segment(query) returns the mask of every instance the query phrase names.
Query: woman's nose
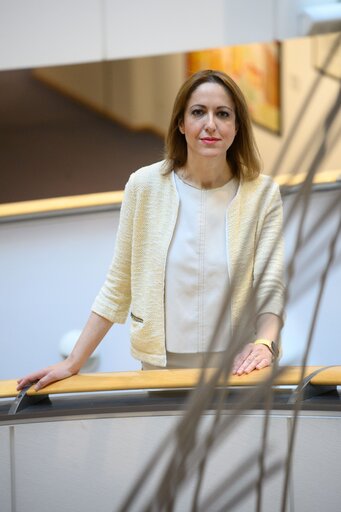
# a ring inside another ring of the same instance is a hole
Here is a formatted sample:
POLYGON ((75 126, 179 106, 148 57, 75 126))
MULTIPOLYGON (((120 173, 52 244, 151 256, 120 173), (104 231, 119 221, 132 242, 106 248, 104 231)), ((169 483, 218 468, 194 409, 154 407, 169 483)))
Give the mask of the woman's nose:
POLYGON ((206 122, 205 126, 206 130, 210 131, 214 131, 216 128, 214 116, 214 114, 208 112, 207 115, 206 122))

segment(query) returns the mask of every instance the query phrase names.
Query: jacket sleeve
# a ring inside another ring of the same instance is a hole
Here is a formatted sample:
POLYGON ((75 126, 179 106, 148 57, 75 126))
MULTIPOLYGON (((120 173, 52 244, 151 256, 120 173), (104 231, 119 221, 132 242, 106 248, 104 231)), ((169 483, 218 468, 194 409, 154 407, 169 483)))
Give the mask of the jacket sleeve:
POLYGON ((257 316, 264 313, 272 313, 282 318, 284 313, 285 290, 284 281, 284 265, 283 228, 283 213, 282 202, 278 185, 274 183, 272 183, 264 215, 259 221, 255 251, 254 264, 254 288, 256 299, 256 308, 257 316))
POLYGON ((113 259, 104 283, 97 296, 92 306, 92 311, 114 323, 125 323, 129 311, 131 300, 131 258, 135 203, 134 174, 132 174, 129 179, 126 185, 120 213, 119 227, 117 233, 113 259))

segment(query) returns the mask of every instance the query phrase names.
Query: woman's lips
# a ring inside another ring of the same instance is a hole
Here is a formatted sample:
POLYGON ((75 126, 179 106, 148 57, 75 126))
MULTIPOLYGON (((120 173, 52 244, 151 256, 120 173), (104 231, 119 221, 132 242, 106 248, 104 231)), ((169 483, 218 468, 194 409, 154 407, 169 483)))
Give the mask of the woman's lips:
POLYGON ((213 144, 221 140, 218 138, 204 137, 206 138, 201 138, 201 141, 206 144, 213 144))

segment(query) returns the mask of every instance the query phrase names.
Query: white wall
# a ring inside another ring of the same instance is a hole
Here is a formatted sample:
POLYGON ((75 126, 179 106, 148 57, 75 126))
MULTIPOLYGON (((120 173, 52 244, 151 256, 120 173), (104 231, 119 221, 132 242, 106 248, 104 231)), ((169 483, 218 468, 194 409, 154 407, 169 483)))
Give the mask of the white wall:
POLYGON ((54 64, 95 61, 103 60, 103 21, 102 2, 97 0, 60 0, 56 2, 49 0, 0 0, 0 69, 12 69, 54 64))
MULTIPOLYGON (((118 59, 132 57, 163 54, 258 41, 268 41, 302 35, 300 11, 305 5, 316 4, 316 0, 211 0, 208 4, 207 0, 130 0, 123 2, 119 0, 71 0, 0 0, 0 69, 11 69, 118 59)), ((322 5, 327 0, 319 0, 322 5)), ((329 3, 338 1, 328 0, 329 3)))
MULTIPOLYGON (((59 351, 59 343, 62 335, 71 330, 82 328, 89 314, 91 305, 104 279, 113 254, 119 211, 104 212, 21 221, 0 225, 0 318, 2 326, 1 336, 0 379, 17 377, 29 371, 62 360, 59 351)), ((121 370, 139 367, 129 356, 128 327, 117 325, 107 336, 100 349, 101 371, 121 370)))
MULTIPOLYGON (((308 362, 312 365, 341 365, 340 329, 340 300, 341 278, 341 233, 338 231, 338 240, 336 245, 334 262, 329 272, 320 307, 317 317, 314 316, 314 309, 320 287, 322 275, 328 261, 331 241, 337 232, 340 220, 341 188, 328 192, 315 192, 312 196, 304 222, 302 245, 298 255, 295 259, 294 274, 289 286, 289 299, 287 309, 287 317, 283 333, 283 364, 300 364, 308 337, 311 324, 316 319, 316 325, 308 362), (323 216, 334 203, 334 207, 323 222, 323 216)), ((294 251, 298 230, 300 226, 303 203, 302 199, 291 220, 287 223, 297 195, 285 196, 284 205, 286 262, 287 268, 294 251)))

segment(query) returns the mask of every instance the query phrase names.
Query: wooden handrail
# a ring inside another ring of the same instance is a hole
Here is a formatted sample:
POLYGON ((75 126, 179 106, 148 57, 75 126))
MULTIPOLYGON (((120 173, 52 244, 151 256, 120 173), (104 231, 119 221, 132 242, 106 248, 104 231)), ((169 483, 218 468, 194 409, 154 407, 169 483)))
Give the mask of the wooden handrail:
MULTIPOLYGON (((142 371, 107 373, 81 374, 54 383, 37 392, 32 387, 28 390, 27 395, 59 394, 108 391, 163 389, 171 389, 192 388, 196 386, 201 372, 201 369, 178 369, 172 370, 166 369, 164 370, 142 371)), ((341 385, 341 366, 326 367, 320 366, 310 366, 305 368, 303 378, 307 377, 317 370, 321 371, 311 379, 311 384, 324 386, 329 385, 341 385)), ((224 381, 219 384, 232 387, 244 386, 255 386, 270 376, 271 372, 270 367, 262 370, 255 371, 248 375, 238 376, 230 376, 224 381)), ((301 382, 301 367, 293 366, 282 367, 280 375, 275 380, 275 386, 298 386, 301 382)), ((13 380, 0 380, 0 398, 7 398, 14 397, 18 394, 16 390, 17 382, 13 380)), ((204 375, 207 380, 215 369, 208 369, 204 375)))

